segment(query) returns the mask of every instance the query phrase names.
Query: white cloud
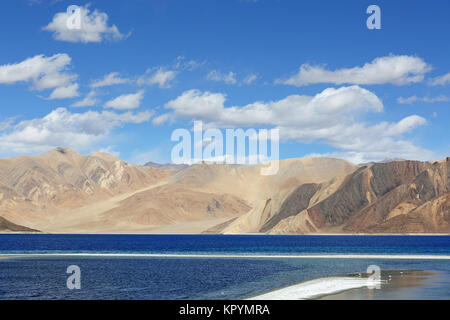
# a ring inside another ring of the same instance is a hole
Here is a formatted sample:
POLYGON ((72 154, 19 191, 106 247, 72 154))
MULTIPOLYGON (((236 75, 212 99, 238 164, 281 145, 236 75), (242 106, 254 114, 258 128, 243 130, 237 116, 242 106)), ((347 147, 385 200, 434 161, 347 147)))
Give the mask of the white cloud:
POLYGON ((298 73, 287 79, 278 79, 274 82, 288 85, 301 86, 317 83, 352 84, 365 84, 365 85, 390 83, 398 85, 420 82, 424 79, 424 75, 431 70, 431 66, 418 57, 402 55, 400 56, 391 55, 377 58, 361 67, 345 68, 332 71, 327 70, 320 66, 312 66, 308 64, 303 64, 300 68, 298 73))
POLYGON ((94 106, 99 103, 99 100, 95 98, 96 94, 96 92, 95 91, 91 91, 86 95, 84 99, 77 101, 70 106, 73 107, 89 107, 94 106))
POLYGON ((76 81, 77 75, 69 73, 68 70, 71 63, 71 59, 69 55, 65 54, 58 54, 48 57, 41 54, 27 59, 19 63, 3 65, 0 66, 0 83, 3 84, 28 83, 32 84, 31 89, 41 91, 47 89, 70 86, 75 79, 76 81))
POLYGON ((435 97, 429 98, 431 97, 418 97, 414 95, 407 98, 400 97, 397 99, 398 103, 403 104, 412 104, 416 102, 436 103, 439 102, 446 102, 450 101, 450 97, 443 95, 442 95, 435 97))
POLYGON ((31 120, 22 121, 10 128, 0 135, 0 152, 11 154, 30 154, 44 152, 52 148, 59 146, 72 148, 79 151, 86 150, 107 137, 111 130, 128 123, 142 123, 150 120, 152 113, 147 111, 138 113, 124 112, 126 113, 118 113, 107 111, 100 112, 90 111, 83 113, 71 113, 65 108, 59 108, 54 110, 42 118, 38 118, 31 120))
POLYGON ((0 122, 0 131, 1 131, 5 130, 11 127, 14 122, 15 118, 16 117, 12 117, 5 119, 1 121, 0 122))
POLYGON ((223 74, 220 72, 216 70, 211 70, 206 77, 207 81, 208 80, 219 82, 223 82, 227 84, 236 84, 237 82, 235 73, 230 71, 229 73, 223 74))
POLYGON ((190 90, 185 92, 177 98, 167 103, 164 108, 173 110, 175 116, 179 118, 193 118, 211 122, 215 125, 222 127, 240 127, 274 125, 285 126, 307 126, 324 125, 341 121, 337 116, 349 114, 354 111, 382 111, 383 107, 382 103, 377 96, 365 89, 355 86, 338 88, 329 88, 314 96, 292 95, 278 101, 265 102, 256 102, 242 107, 234 106, 228 108, 224 107, 226 96, 220 93, 202 92, 198 90, 190 90))
POLYGON ((137 85, 157 85, 161 88, 170 88, 174 79, 178 73, 172 70, 167 70, 162 67, 158 67, 154 73, 152 69, 147 70, 145 75, 141 76, 137 81, 137 85))
POLYGON ((431 78, 430 84, 433 85, 443 85, 450 84, 450 73, 448 73, 442 76, 436 77, 432 79, 431 78))
POLYGON ((170 113, 166 113, 164 114, 163 114, 154 118, 153 117, 152 123, 155 125, 160 125, 170 120, 171 119, 171 115, 170 113))
POLYGON ((219 93, 201 92, 198 90, 190 90, 185 92, 180 96, 173 100, 168 102, 164 107, 168 109, 172 109, 177 117, 184 118, 190 117, 194 118, 198 117, 209 120, 215 119, 217 115, 223 111, 225 99, 225 95, 219 93))
POLYGON ((69 29, 67 26, 67 21, 72 17, 66 12, 62 12, 55 14, 52 21, 42 29, 53 33, 53 37, 58 40, 76 43, 77 42, 87 43, 92 42, 101 42, 106 39, 109 40, 120 40, 125 38, 128 36, 121 33, 115 25, 109 26, 108 23, 108 16, 106 13, 95 10, 91 13, 87 5, 83 7, 80 7, 81 20, 80 29, 69 29))
POLYGON ((112 108, 120 110, 131 109, 135 109, 139 107, 144 96, 144 90, 141 90, 134 94, 127 94, 121 95, 105 103, 104 107, 107 108, 112 108))
POLYGON ((233 127, 274 127, 280 129, 280 139, 285 141, 292 140, 304 143, 321 142, 342 150, 343 154, 356 154, 367 160, 382 160, 393 155, 407 158, 428 157, 431 153, 414 145, 409 141, 404 140, 403 136, 418 127, 426 124, 426 119, 413 114, 397 122, 383 122, 372 125, 356 120, 368 112, 383 112, 383 104, 377 96, 368 90, 355 86, 350 86, 337 89, 331 88, 326 89, 314 96, 292 95, 278 101, 262 102, 256 102, 243 106, 224 107, 226 96, 220 93, 201 92, 197 90, 190 90, 185 92, 177 98, 167 103, 164 107, 172 110, 171 117, 192 119, 205 121, 204 127, 228 128, 233 127))
POLYGON ((206 61, 199 62, 194 60, 188 60, 183 56, 179 56, 176 58, 175 65, 174 64, 173 68, 179 70, 183 70, 192 71, 206 64, 206 61))
POLYGON ((206 79, 212 81, 219 82, 223 82, 227 84, 240 85, 249 85, 259 78, 257 74, 251 74, 247 75, 244 79, 239 80, 234 72, 222 73, 221 72, 216 70, 212 70, 207 74, 206 79))
POLYGON ((200 62, 193 60, 188 60, 182 56, 178 56, 173 63, 169 66, 160 66, 156 67, 148 68, 145 73, 139 77, 136 82, 140 86, 149 86, 156 85, 160 88, 169 88, 173 87, 176 77, 181 73, 185 71, 193 71, 198 68, 204 65, 207 61, 200 62))
POLYGON ((94 152, 101 152, 106 153, 112 155, 116 157, 118 157, 120 156, 120 152, 116 150, 115 150, 113 146, 109 146, 101 148, 97 151, 94 152))
POLYGON ((249 85, 255 81, 256 79, 257 81, 258 76, 255 74, 252 74, 248 75, 248 76, 244 78, 243 82, 248 85, 249 85))
POLYGON ((399 159, 416 160, 427 161, 435 158, 436 155, 432 152, 414 145, 411 142, 402 140, 398 141, 394 141, 393 139, 385 139, 384 143, 386 147, 383 151, 381 144, 375 148, 370 149, 370 148, 360 151, 337 152, 333 152, 318 154, 317 153, 306 155, 309 157, 317 157, 338 158, 343 159, 356 164, 375 162, 386 160, 399 159))
POLYGON ((126 78, 121 78, 118 72, 111 72, 103 77, 102 79, 99 79, 92 82, 91 87, 92 88, 96 88, 114 85, 127 83, 131 81, 130 80, 126 78))
POLYGON ((78 90, 79 86, 79 85, 75 83, 76 84, 69 85, 65 87, 61 87, 55 88, 48 98, 49 100, 60 99, 71 98, 79 96, 78 90))
POLYGON ((319 128, 302 128, 284 127, 280 128, 280 134, 283 134, 284 139, 290 139, 305 142, 321 141, 335 148, 342 150, 337 152, 325 154, 324 156, 343 158, 355 163, 375 161, 379 161, 392 158, 399 158, 423 160, 428 160, 432 158, 433 152, 414 145, 413 143, 404 139, 403 135, 418 127, 426 124, 426 120, 420 116, 412 115, 394 123, 384 122, 369 126, 364 123, 352 122, 337 123, 331 126, 326 126, 319 128))

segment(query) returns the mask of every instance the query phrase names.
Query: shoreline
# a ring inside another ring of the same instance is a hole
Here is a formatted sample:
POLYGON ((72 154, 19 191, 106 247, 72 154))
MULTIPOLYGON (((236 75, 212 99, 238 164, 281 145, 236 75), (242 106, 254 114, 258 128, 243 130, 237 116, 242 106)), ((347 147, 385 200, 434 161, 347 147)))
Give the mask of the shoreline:
MULTIPOLYGON (((362 288, 369 285, 369 282, 368 278, 358 278, 350 276, 332 276, 330 277, 325 277, 308 280, 289 286, 277 289, 255 296, 245 299, 246 300, 298 300, 317 299, 355 289, 362 288)), ((382 280, 378 280, 371 283, 375 285, 381 285, 382 280)))
POLYGON ((116 257, 153 258, 202 258, 233 259, 318 259, 382 259, 405 260, 450 260, 450 255, 395 255, 389 255, 351 254, 339 254, 307 255, 258 255, 214 254, 163 254, 141 253, 0 253, 0 259, 13 258, 32 258, 71 257, 108 257, 112 258, 116 257))
POLYGON ((430 276, 434 276, 440 274, 434 271, 416 270, 387 270, 381 272, 380 279, 374 280, 369 279, 368 274, 361 274, 337 275, 333 276, 316 278, 300 282, 296 284, 273 290, 254 296, 244 299, 247 300, 327 300, 333 299, 342 300, 348 300, 351 293, 356 294, 352 299, 363 299, 365 298, 372 299, 375 293, 382 295, 388 286, 390 291, 402 289, 407 282, 409 287, 420 287, 423 279, 430 276), (363 291, 372 292, 368 296, 356 292, 363 291))

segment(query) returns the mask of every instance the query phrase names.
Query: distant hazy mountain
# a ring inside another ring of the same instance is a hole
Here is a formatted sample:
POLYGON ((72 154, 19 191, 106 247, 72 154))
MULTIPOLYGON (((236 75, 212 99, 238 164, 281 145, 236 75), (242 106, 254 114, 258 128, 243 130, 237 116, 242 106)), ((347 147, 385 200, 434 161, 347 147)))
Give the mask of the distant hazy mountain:
POLYGON ((390 158, 384 160, 376 162, 374 161, 362 163, 358 164, 358 166, 367 166, 378 163, 387 163, 397 161, 405 161, 405 159, 397 158, 388 159, 390 158))
POLYGON ((27 232, 38 230, 45 232, 90 233, 198 233, 202 232, 225 233, 262 233, 285 234, 322 233, 450 233, 450 183, 449 158, 435 163, 399 160, 360 167, 339 159, 311 158, 281 160, 277 175, 265 176, 260 174, 261 165, 252 166, 202 163, 184 167, 146 166, 132 165, 105 153, 96 153, 85 156, 68 149, 57 148, 45 154, 33 157, 19 157, 0 160, 0 232, 18 231, 27 232))
POLYGON ((147 163, 143 165, 145 166, 158 169, 174 171, 180 171, 185 169, 189 167, 189 165, 185 164, 173 164, 169 163, 161 164, 153 162, 147 162, 147 163))

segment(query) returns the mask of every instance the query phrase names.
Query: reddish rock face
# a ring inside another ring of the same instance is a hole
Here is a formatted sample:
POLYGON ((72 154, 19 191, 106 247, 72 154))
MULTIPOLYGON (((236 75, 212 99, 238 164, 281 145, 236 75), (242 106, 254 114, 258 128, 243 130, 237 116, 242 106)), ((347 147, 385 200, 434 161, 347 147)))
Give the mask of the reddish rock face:
MULTIPOLYGON (((442 161, 432 163, 416 161, 399 161, 375 164, 362 168, 348 175, 344 181, 336 191, 325 199, 306 208, 309 219, 314 225, 314 229, 318 232, 379 233, 450 233, 450 157, 442 161)), ((298 212, 304 210, 304 204, 298 206, 298 212)), ((297 193, 296 198, 302 198, 297 193)), ((314 195, 308 194, 309 199, 314 195)), ((290 211, 296 211, 294 207, 290 211)))

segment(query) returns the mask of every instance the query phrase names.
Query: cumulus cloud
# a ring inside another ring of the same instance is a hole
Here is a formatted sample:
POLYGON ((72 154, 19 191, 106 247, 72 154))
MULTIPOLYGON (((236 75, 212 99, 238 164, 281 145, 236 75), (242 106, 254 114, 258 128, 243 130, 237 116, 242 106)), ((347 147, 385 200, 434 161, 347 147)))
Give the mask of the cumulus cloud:
POLYGON ((48 98, 50 100, 58 99, 71 98, 79 96, 78 90, 79 86, 79 85, 75 83, 76 84, 68 85, 69 86, 55 88, 48 98))
POLYGON ((130 80, 126 78, 121 78, 118 72, 112 72, 106 75, 101 79, 96 80, 91 83, 91 88, 96 88, 114 85, 127 83, 131 81, 130 80))
POLYGON ((139 107, 144 96, 144 90, 141 90, 134 94, 127 94, 121 95, 105 103, 104 107, 107 108, 111 108, 120 110, 131 109, 135 109, 139 107))
POLYGON ((255 102, 242 107, 236 106, 225 108, 224 103, 227 97, 221 93, 202 92, 198 90, 189 90, 166 104, 165 108, 173 110, 174 115, 179 118, 193 118, 211 122, 220 127, 240 127, 271 125, 284 126, 304 126, 325 125, 338 121, 337 115, 347 114, 352 111, 382 111, 383 107, 382 103, 377 96, 365 89, 355 86, 338 88, 328 88, 315 96, 297 95, 291 95, 281 100, 268 102, 255 102))
POLYGON ((89 5, 80 8, 80 28, 68 28, 67 22, 74 18, 71 13, 64 12, 60 12, 54 15, 53 20, 46 26, 42 29, 53 33, 53 37, 57 40, 76 43, 77 42, 87 43, 92 42, 101 42, 104 40, 120 40, 125 38, 128 36, 121 33, 115 25, 108 25, 108 15, 95 9, 92 13, 89 9, 89 5))
POLYGON ((427 124, 426 119, 416 115, 411 115, 397 122, 382 122, 375 125, 369 126, 363 123, 354 123, 350 125, 338 125, 319 132, 293 132, 294 136, 305 135, 315 135, 315 139, 320 138, 328 144, 334 147, 346 151, 341 151, 323 154, 322 156, 343 158, 354 163, 360 163, 398 158, 422 160, 429 160, 433 158, 432 152, 415 145, 410 141, 404 139, 403 135, 413 130, 418 127, 427 124))
POLYGON ((171 119, 171 115, 170 113, 166 113, 161 115, 160 115, 154 118, 153 117, 152 123, 155 125, 159 125, 163 124, 171 119))
POLYGON ((431 78, 430 84, 433 85, 443 85, 450 84, 450 73, 448 73, 442 76, 436 77, 432 79, 431 78))
POLYGON ((205 121, 205 127, 227 128, 238 127, 274 127, 280 130, 280 139, 286 141, 292 140, 304 143, 321 142, 342 150, 346 153, 358 154, 362 158, 371 161, 385 159, 391 153, 399 157, 412 158, 425 157, 431 153, 422 149, 403 139, 403 136, 418 127, 426 124, 426 120, 420 116, 412 115, 404 118, 397 122, 383 122, 370 125, 357 119, 369 112, 383 112, 383 105, 379 98, 371 92, 358 86, 336 88, 328 88, 314 96, 298 95, 292 95, 278 101, 262 102, 256 102, 243 106, 237 106, 225 107, 226 95, 219 93, 202 92, 198 90, 190 90, 185 92, 177 98, 167 103, 164 108, 172 110, 171 114, 163 117, 185 118, 205 121), (422 154, 414 154, 420 150, 422 154))
POLYGON ((218 93, 202 92, 198 90, 188 90, 175 99, 168 102, 164 107, 168 109, 172 109, 176 116, 182 118, 186 118, 190 117, 195 118, 199 117, 202 119, 212 120, 217 118, 215 117, 224 110, 225 95, 218 93))
POLYGON ((94 106, 99 103, 99 100, 95 98, 96 94, 96 92, 95 91, 91 91, 81 100, 77 101, 70 106, 73 107, 89 107, 94 106))
POLYGON ((446 102, 450 101, 450 97, 443 95, 442 95, 435 97, 418 97, 414 95, 406 98, 400 97, 397 100, 398 103, 403 104, 412 104, 418 102, 433 103, 442 102, 446 102))
POLYGON ((65 54, 58 54, 48 57, 41 54, 24 60, 18 63, 3 65, 0 66, 0 84, 30 83, 31 85, 30 89, 42 91, 42 90, 67 87, 73 85, 73 81, 77 80, 77 75, 73 74, 68 71, 71 63, 71 59, 69 55, 65 54))
POLYGON ((274 82, 281 84, 285 84, 297 86, 301 86, 319 83, 350 84, 361 84, 368 85, 392 83, 390 84, 401 85, 420 82, 424 79, 424 75, 431 70, 431 66, 418 57, 403 55, 390 55, 383 57, 379 57, 361 67, 345 68, 332 71, 326 69, 321 66, 312 66, 308 64, 303 64, 300 68, 298 73, 286 79, 278 79, 274 82))
POLYGON ((206 77, 207 81, 208 80, 219 82, 223 82, 227 84, 236 84, 237 82, 235 73, 230 71, 229 73, 224 74, 216 70, 211 70, 206 77))
POLYGON ((44 152, 54 147, 61 146, 72 148, 80 151, 88 149, 94 144, 106 138, 113 129, 128 123, 142 123, 150 120, 152 113, 147 111, 138 113, 124 112, 126 113, 117 113, 109 111, 98 112, 92 111, 88 111, 84 113, 71 113, 65 108, 59 108, 54 110, 42 118, 22 121, 6 130, 0 137, 0 152, 5 153, 24 154, 28 154, 44 152))
POLYGON ((153 69, 148 69, 144 75, 138 78, 137 83, 139 85, 158 85, 159 88, 170 88, 174 79, 176 78, 177 72, 172 70, 167 70, 162 67, 160 67, 155 70, 153 69))

